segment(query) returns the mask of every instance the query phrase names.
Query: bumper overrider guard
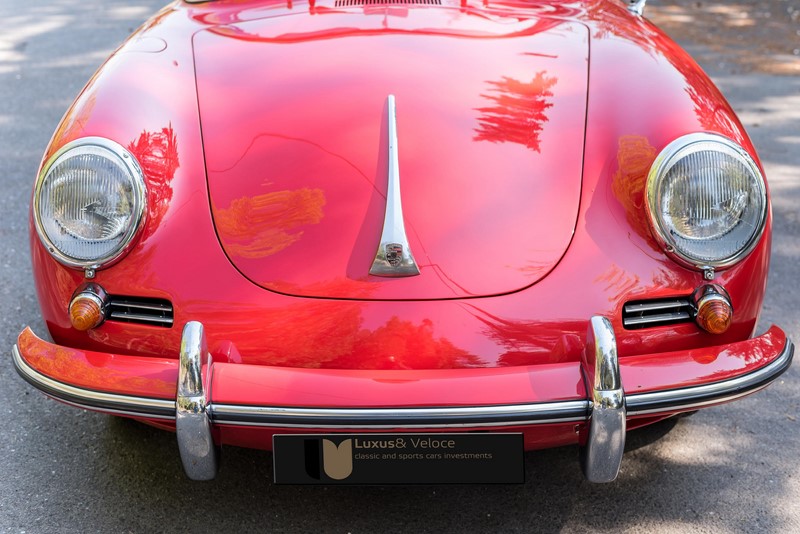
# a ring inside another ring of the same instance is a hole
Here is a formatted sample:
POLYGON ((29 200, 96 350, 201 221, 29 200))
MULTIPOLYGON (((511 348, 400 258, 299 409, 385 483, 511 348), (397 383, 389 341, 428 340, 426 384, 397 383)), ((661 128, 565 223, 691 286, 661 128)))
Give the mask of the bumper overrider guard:
MULTIPOLYGON (((13 360, 18 373, 28 382, 49 396, 66 403, 88 409, 151 420, 174 421, 181 459, 187 475, 194 480, 213 479, 218 469, 218 453, 212 434, 212 427, 253 426, 275 429, 327 429, 351 431, 361 429, 479 429, 489 427, 515 427, 559 423, 582 423, 585 429, 580 437, 581 463, 585 475, 591 482, 609 482, 617 477, 625 443, 626 421, 631 417, 687 411, 737 398, 766 387, 790 366, 794 347, 781 329, 774 326, 762 336, 736 344, 709 348, 704 354, 734 362, 756 354, 757 365, 743 368, 726 379, 698 381, 685 385, 665 384, 661 387, 647 386, 644 393, 632 393, 639 385, 630 384, 627 394, 623 388, 623 376, 637 377, 636 366, 642 367, 642 361, 630 363, 618 359, 615 335, 610 321, 603 317, 593 317, 589 324, 586 347, 579 371, 579 382, 587 386, 586 397, 545 402, 497 404, 470 406, 377 407, 289 407, 213 401, 210 386, 222 381, 220 369, 250 367, 242 364, 212 363, 202 324, 191 321, 184 326, 179 361, 152 359, 144 357, 99 355, 114 361, 115 391, 105 391, 96 382, 68 383, 53 376, 66 366, 45 363, 62 357, 60 364, 77 363, 94 367, 87 353, 50 344, 38 338, 28 329, 23 331, 13 349, 13 360), (141 387, 136 373, 151 376, 177 376, 177 392, 169 395, 156 387, 141 387), (136 369, 128 373, 128 381, 121 370, 127 365, 136 369), (142 396, 129 393, 142 390, 142 396)), ((517 371, 504 370, 500 380, 523 376, 522 381, 529 384, 531 371, 522 368, 517 371)), ((375 381, 359 379, 373 387, 375 381)), ((293 372, 272 367, 274 372, 293 372)))

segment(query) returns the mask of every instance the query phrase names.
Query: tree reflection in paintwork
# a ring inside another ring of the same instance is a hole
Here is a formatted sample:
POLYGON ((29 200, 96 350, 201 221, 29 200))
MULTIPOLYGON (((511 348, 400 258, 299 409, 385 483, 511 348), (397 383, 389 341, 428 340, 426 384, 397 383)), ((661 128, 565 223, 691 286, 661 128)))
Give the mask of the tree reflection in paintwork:
POLYGON ((145 176, 148 197, 147 201, 148 217, 150 223, 146 225, 142 238, 145 239, 155 231, 169 207, 173 194, 171 182, 180 165, 177 138, 171 124, 157 131, 143 131, 138 138, 130 143, 127 148, 137 159, 145 176))
MULTIPOLYGON (((304 299, 297 304, 265 310, 257 306, 231 304, 235 312, 219 315, 216 302, 209 303, 207 308, 201 303, 194 303, 194 317, 214 316, 218 331, 237 331, 237 339, 233 341, 242 362, 246 364, 301 368, 349 369, 455 369, 469 367, 482 367, 487 364, 478 357, 457 346, 449 340, 436 334, 435 321, 430 319, 404 320, 392 315, 381 324, 369 328, 365 326, 362 303, 351 301, 336 301, 321 299, 304 299), (259 316, 257 322, 251 319, 255 315, 259 316)), ((212 351, 216 345, 210 338, 212 351)))
POLYGON ((231 256, 249 259, 267 257, 287 248, 302 237, 304 226, 319 223, 324 215, 325 196, 321 189, 304 188, 293 191, 277 191, 249 197, 243 197, 233 200, 228 208, 218 209, 215 213, 215 222, 220 235, 224 236, 227 251, 231 256))
POLYGON ((432 320, 424 320, 419 324, 393 317, 383 325, 373 330, 361 330, 356 337, 353 350, 328 364, 332 368, 357 369, 446 369, 480 366, 482 362, 479 358, 457 347, 446 339, 434 337, 434 328, 432 320))
POLYGON ((693 84, 685 89, 694 104, 694 110, 703 129, 707 131, 726 132, 737 130, 737 126, 729 109, 721 104, 722 100, 715 87, 710 80, 697 76, 687 77, 687 81, 693 84))
POLYGON ((596 29, 593 35, 595 39, 603 39, 612 36, 621 37, 636 44, 652 56, 660 56, 667 60, 681 75, 686 83, 684 90, 693 102, 694 111, 701 127, 707 131, 724 132, 739 132, 739 128, 733 114, 718 89, 694 62, 680 53, 675 45, 668 41, 666 37, 653 26, 642 22, 632 24, 629 14, 622 9, 608 9, 603 2, 587 5, 587 16, 593 22, 596 29), (674 53, 665 54, 663 50, 672 48, 674 53))
POLYGON ((174 397, 175 391, 174 377, 166 373, 160 376, 136 376, 115 367, 114 355, 104 353, 84 352, 57 345, 49 345, 43 346, 37 343, 33 335, 20 338, 20 348, 31 366, 48 376, 58 377, 66 382, 93 387, 103 384, 106 389, 112 391, 146 391, 149 395, 165 398, 174 397))
POLYGON ((136 155, 143 170, 150 180, 160 184, 170 182, 180 165, 178 154, 178 146, 177 139, 171 124, 158 131, 143 131, 137 139, 128 145, 129 150, 136 155))
POLYGON ((694 287, 690 285, 691 281, 684 280, 680 273, 668 267, 663 267, 653 273, 652 279, 642 281, 635 273, 612 262, 604 272, 591 281, 601 289, 611 303, 618 307, 622 306, 625 302, 634 298, 637 292, 655 298, 654 292, 663 291, 671 295, 683 295, 687 296, 693 291, 694 287))
POLYGON ((554 105, 550 100, 553 95, 552 88, 557 82, 557 78, 548 76, 544 72, 540 72, 529 82, 523 82, 506 76, 500 81, 487 81, 490 87, 489 94, 480 95, 492 102, 493 106, 477 108, 480 113, 474 139, 478 141, 489 141, 495 143, 507 142, 520 144, 535 151, 540 152, 540 134, 547 119, 546 110, 554 105))
POLYGON ((557 327, 546 322, 505 319, 471 305, 467 311, 484 325, 483 334, 499 346, 505 347, 506 351, 497 358, 497 366, 501 367, 558 363, 577 360, 583 347, 582 336, 586 329, 586 321, 559 321, 557 327))
POLYGON ((651 166, 658 153, 645 136, 633 135, 620 137, 617 158, 618 169, 612 180, 612 190, 614 195, 624 208, 627 221, 636 233, 647 240, 648 244, 655 250, 660 250, 651 235, 645 202, 645 191, 648 173, 651 166))
POLYGON ((593 284, 602 290, 603 294, 608 295, 608 300, 613 303, 619 302, 619 300, 629 298, 630 295, 635 293, 637 289, 642 287, 642 282, 637 274, 624 269, 612 262, 606 271, 592 280, 593 284))

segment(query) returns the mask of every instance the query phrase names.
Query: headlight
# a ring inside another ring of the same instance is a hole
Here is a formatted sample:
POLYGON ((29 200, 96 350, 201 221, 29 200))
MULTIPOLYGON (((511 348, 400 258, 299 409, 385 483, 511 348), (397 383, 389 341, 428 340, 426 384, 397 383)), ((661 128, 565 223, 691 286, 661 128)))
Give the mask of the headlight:
POLYGON ((121 145, 103 138, 87 137, 68 143, 48 160, 38 177, 34 191, 33 212, 37 232, 45 247, 60 262, 68 266, 90 269, 109 265, 125 253, 141 224, 145 210, 146 194, 143 174, 134 157, 121 145))
POLYGON ((670 143, 655 160, 647 179, 646 202, 655 236, 668 253, 686 265, 697 268, 726 267, 736 263, 749 253, 758 241, 764 229, 767 211, 766 187, 759 168, 746 151, 728 139, 715 134, 699 133, 684 136, 670 143))

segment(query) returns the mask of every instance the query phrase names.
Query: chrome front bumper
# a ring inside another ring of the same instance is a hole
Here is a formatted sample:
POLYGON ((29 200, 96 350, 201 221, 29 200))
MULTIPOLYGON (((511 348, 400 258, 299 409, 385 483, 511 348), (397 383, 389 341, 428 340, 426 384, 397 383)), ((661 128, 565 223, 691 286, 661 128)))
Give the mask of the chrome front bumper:
POLYGON ((208 393, 214 365, 207 348, 203 326, 197 322, 187 323, 183 330, 175 399, 156 398, 104 392, 65 383, 47 376, 28 362, 17 345, 12 349, 15 368, 25 380, 51 397, 66 403, 91 410, 146 419, 174 421, 182 462, 187 475, 194 480, 213 479, 218 469, 218 454, 212 435, 212 427, 223 425, 294 429, 372 430, 377 429, 472 429, 566 423, 583 423, 586 427, 581 453, 582 467, 587 479, 593 482, 609 482, 617 477, 624 447, 627 420, 635 416, 686 411, 735 399, 766 387, 791 365, 794 345, 780 332, 783 345, 765 365, 729 379, 642 393, 624 393, 613 327, 605 317, 593 317, 589 324, 581 371, 587 390, 585 399, 475 406, 392 407, 388 408, 296 407, 231 404, 212 401, 208 393))

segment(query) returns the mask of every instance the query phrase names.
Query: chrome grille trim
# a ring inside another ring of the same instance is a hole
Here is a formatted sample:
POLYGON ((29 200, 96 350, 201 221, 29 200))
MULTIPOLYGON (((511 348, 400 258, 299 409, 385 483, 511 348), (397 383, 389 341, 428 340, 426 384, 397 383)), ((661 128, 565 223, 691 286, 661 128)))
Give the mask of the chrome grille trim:
POLYGON ((675 312, 655 315, 644 317, 631 317, 625 319, 625 327, 641 327, 652 326, 660 324, 670 324, 677 321, 691 321, 691 314, 687 312, 675 312))
POLYGON ((109 296, 107 320, 134 323, 164 327, 172 327, 174 320, 174 313, 172 304, 168 300, 136 297, 118 296, 109 296))
POLYGON ((622 318, 624 328, 629 329, 645 328, 685 322, 691 322, 694 318, 695 313, 689 298, 673 298, 626 303, 623 308, 622 318))

